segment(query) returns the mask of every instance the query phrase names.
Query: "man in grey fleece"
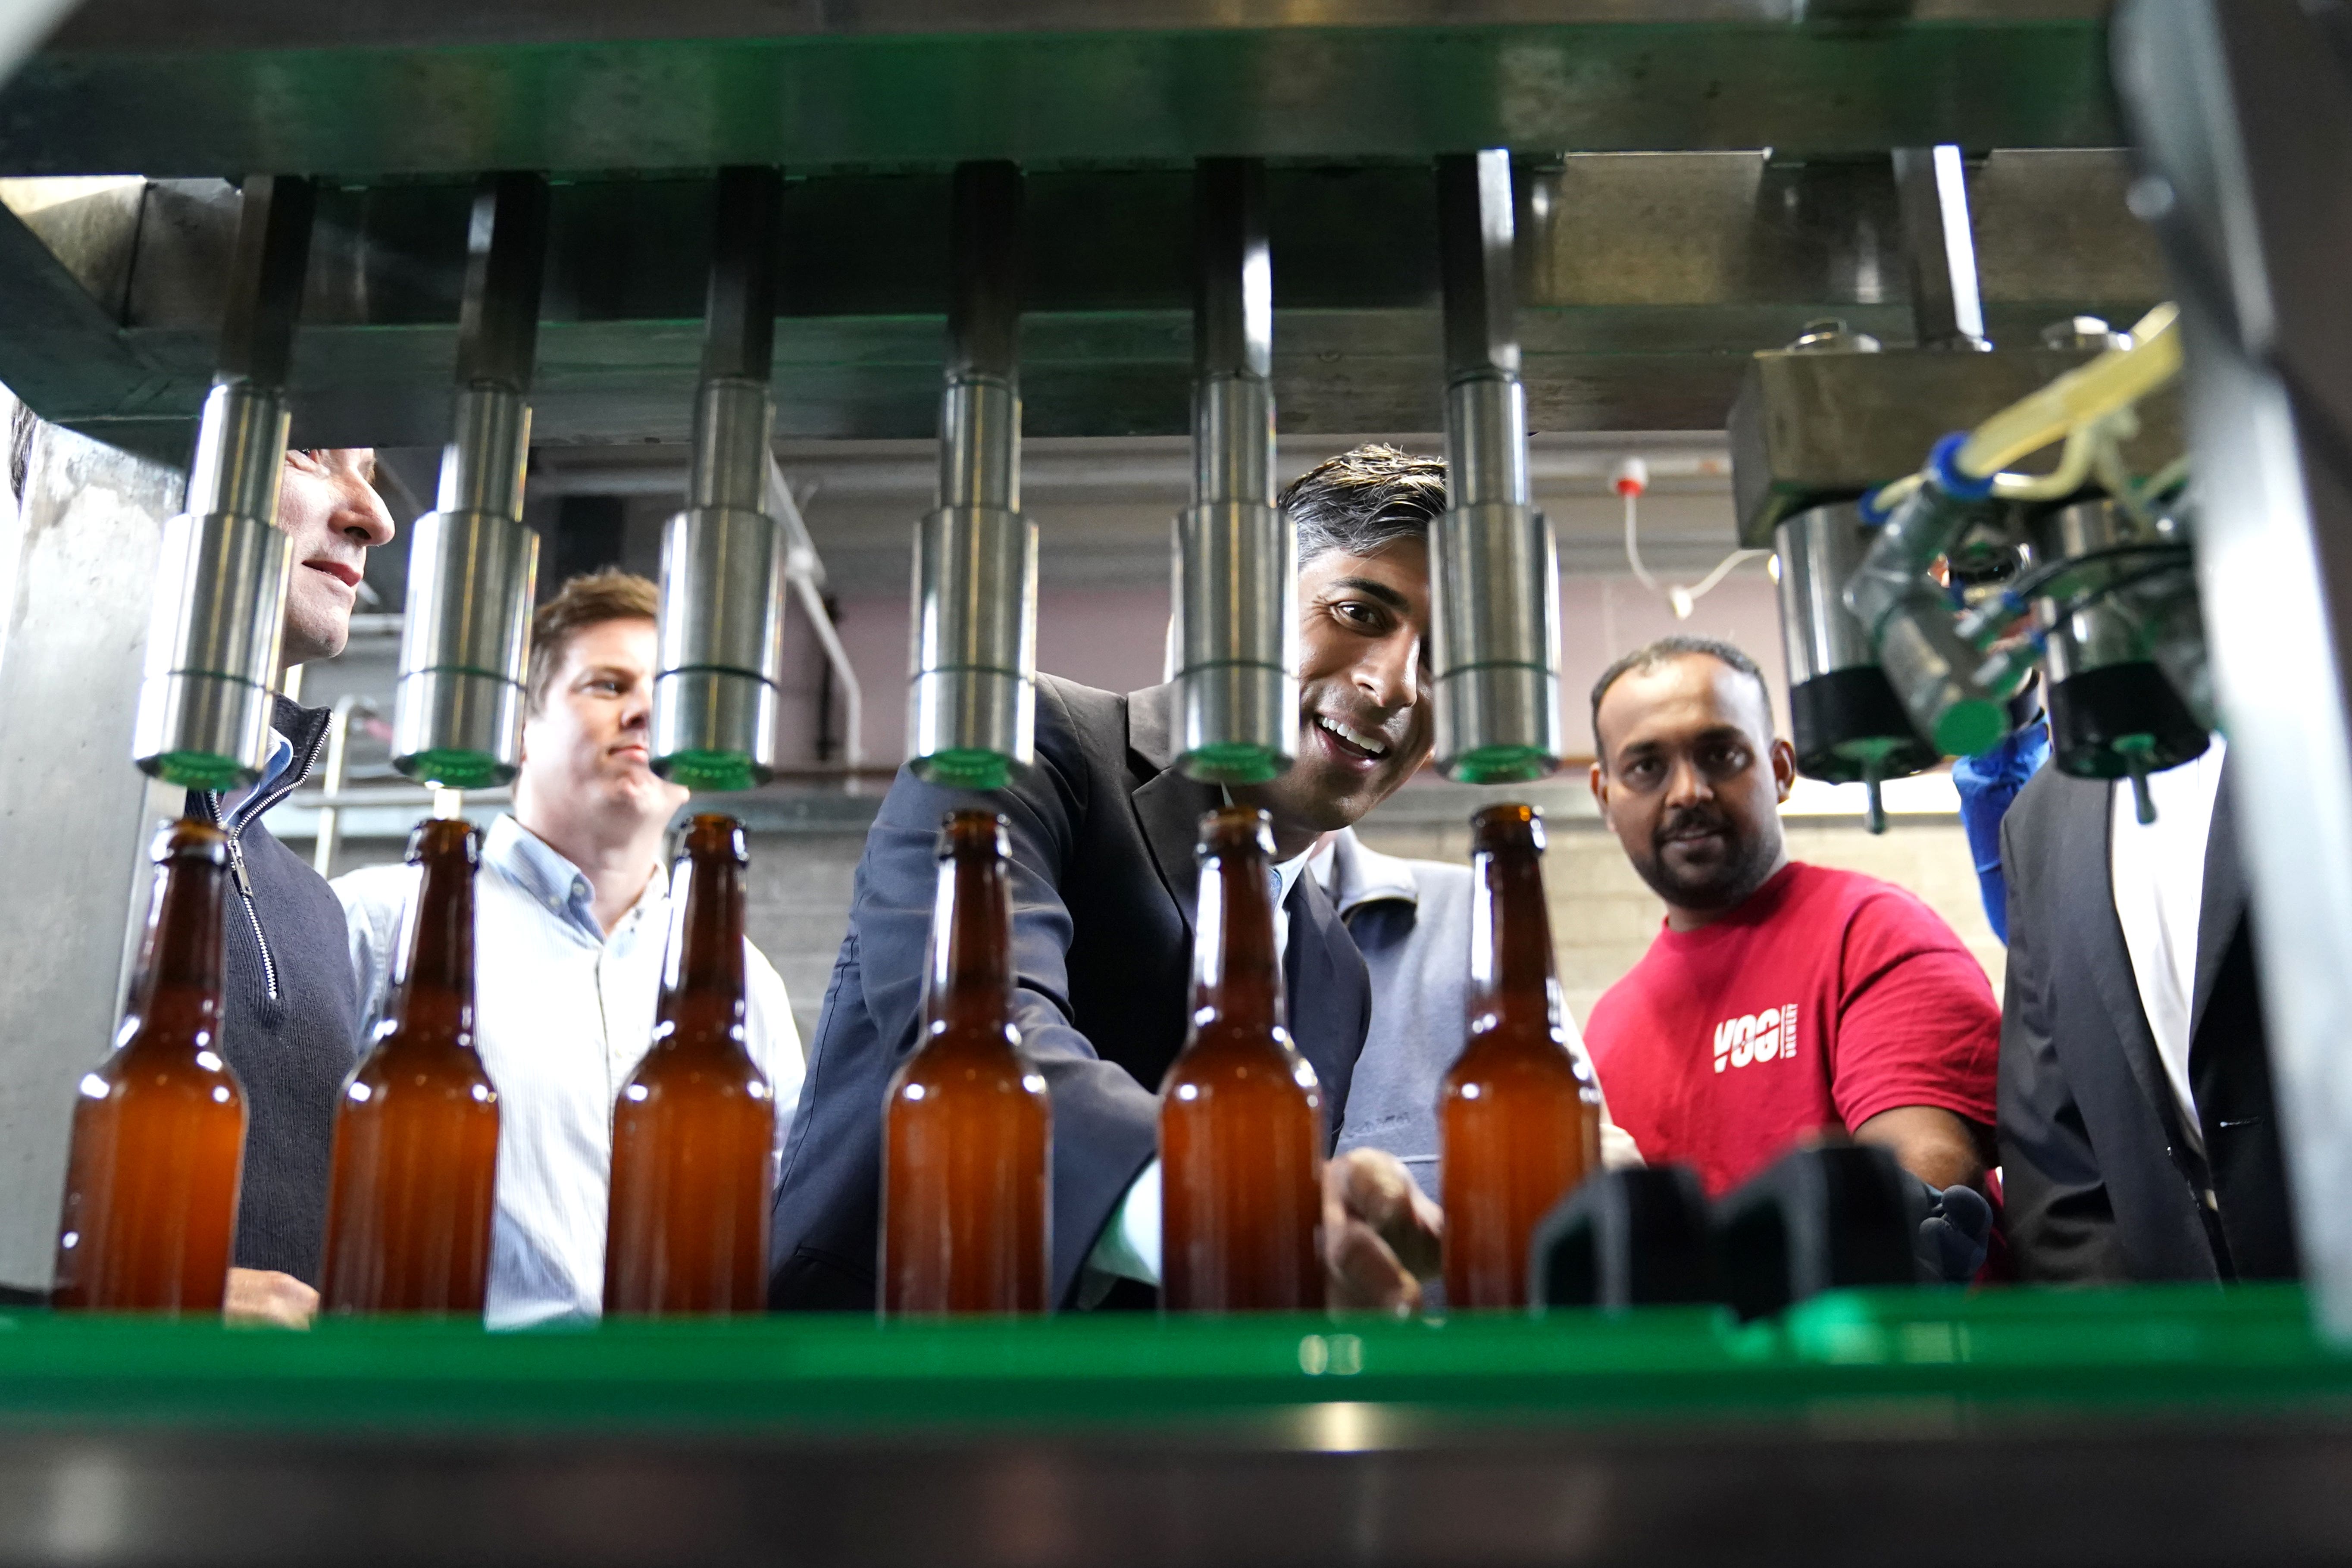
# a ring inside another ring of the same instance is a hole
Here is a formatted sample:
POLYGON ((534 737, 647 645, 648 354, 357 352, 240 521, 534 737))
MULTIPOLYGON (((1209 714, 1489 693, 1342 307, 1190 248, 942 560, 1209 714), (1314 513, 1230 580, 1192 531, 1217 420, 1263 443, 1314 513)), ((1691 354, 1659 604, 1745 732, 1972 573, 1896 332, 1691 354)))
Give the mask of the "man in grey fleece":
MULTIPOLYGON (((1367 847, 1351 826, 1328 835, 1310 863, 1311 871, 1330 896, 1366 963, 1373 994, 1370 1025, 1347 1101, 1337 1149, 1377 1149, 1398 1157, 1428 1196, 1444 1203, 1436 1105, 1439 1085, 1465 1044, 1474 877, 1465 865, 1387 856, 1367 847)), ((1619 1168, 1643 1163, 1635 1141, 1611 1120, 1604 1099, 1601 1107, 1601 1153, 1606 1166, 1619 1168)), ((1563 1017, 1570 1050, 1584 1063, 1583 1046, 1572 1018, 1563 1017)))

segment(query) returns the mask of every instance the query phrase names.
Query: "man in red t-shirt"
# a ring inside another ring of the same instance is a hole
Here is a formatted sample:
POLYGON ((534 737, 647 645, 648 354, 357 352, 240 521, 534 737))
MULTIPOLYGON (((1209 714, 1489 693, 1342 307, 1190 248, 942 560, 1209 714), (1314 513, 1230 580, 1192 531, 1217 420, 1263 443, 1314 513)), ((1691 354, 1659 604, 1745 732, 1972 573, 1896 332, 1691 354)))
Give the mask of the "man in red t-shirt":
POLYGON ((1935 1187, 1983 1186, 1990 1152, 2000 1015, 1982 970, 1941 918, 1906 890, 1860 874, 1790 861, 1777 813, 1795 777, 1793 748, 1773 735, 1769 696, 1755 663, 1729 644, 1674 637, 1617 661, 1592 691, 1596 752, 1591 787, 1638 873, 1667 903, 1665 923, 1646 955, 1597 1003, 1583 1034, 1613 1114, 1652 1163, 1694 1165, 1712 1195, 1735 1187, 1801 1142, 1839 1132, 1888 1148, 1906 1168, 1935 1187))

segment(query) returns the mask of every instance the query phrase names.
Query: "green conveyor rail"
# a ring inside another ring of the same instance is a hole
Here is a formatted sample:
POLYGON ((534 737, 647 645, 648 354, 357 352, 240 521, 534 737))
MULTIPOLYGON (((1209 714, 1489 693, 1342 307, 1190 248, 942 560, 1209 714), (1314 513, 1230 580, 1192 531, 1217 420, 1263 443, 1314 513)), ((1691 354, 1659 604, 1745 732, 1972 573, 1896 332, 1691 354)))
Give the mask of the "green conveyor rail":
POLYGON ((1031 1321, 880 1325, 863 1316, 786 1316, 733 1321, 609 1322, 593 1329, 491 1334, 468 1325, 383 1320, 327 1321, 307 1335, 122 1317, 0 1312, 0 1430, 96 1426, 405 1432, 536 1430, 955 1432, 1068 1426, 1253 1434, 1274 1446, 1377 1447, 1419 1433, 1490 1426, 1800 1422, 1812 1428, 1949 1429, 1979 1419, 2147 1415, 2341 1417, 2352 1409, 2352 1360, 2316 1340, 2299 1289, 2180 1287, 2086 1291, 1905 1291, 1824 1295, 1774 1321, 1744 1325, 1704 1308, 1410 1321, 1287 1316, 1187 1321, 1114 1314, 1031 1321))

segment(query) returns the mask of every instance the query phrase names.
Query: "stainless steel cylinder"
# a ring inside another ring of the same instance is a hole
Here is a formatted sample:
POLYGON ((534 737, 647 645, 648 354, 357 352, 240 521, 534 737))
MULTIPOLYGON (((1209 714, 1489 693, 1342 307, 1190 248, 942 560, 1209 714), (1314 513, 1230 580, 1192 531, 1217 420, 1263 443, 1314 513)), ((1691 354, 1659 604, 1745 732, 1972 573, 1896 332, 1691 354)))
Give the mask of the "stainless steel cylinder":
POLYGON ((657 668, 651 714, 653 770, 666 778, 699 789, 740 790, 764 783, 776 773, 777 687, 782 679, 785 549, 777 523, 765 513, 763 499, 773 406, 766 384, 740 378, 716 377, 704 381, 698 400, 688 508, 670 519, 664 536, 657 668))
POLYGON ((1177 701, 1181 769, 1191 777, 1223 784, 1265 782, 1285 770, 1297 757, 1298 701, 1296 531, 1273 504, 1273 403, 1269 384, 1255 375, 1205 377, 1195 387, 1195 502, 1176 519, 1173 578, 1177 626, 1177 701))
POLYGON ((914 566, 909 730, 911 767, 927 781, 952 787, 984 789, 1002 787, 1010 764, 1034 761, 1036 537, 1034 524, 1009 508, 944 505, 918 524, 914 566))
POLYGON ((1775 531, 1775 548, 1780 563, 1779 595, 1788 679, 1792 687, 1837 671, 1876 666, 1866 630, 1844 605, 1842 591, 1867 552, 1868 537, 1855 503, 1845 502, 1814 508, 1784 520, 1775 531))
POLYGON ((950 787, 994 790, 1005 784, 1011 766, 1034 760, 1036 540, 1034 528, 1019 513, 1019 248, 1023 192, 1019 169, 1007 162, 978 162, 961 164, 953 176, 949 330, 940 432, 939 508, 919 523, 915 548, 909 688, 909 766, 920 779, 950 787))
POLYGON ((1557 554, 1551 525, 1530 503, 1526 446, 1526 404, 1515 325, 1512 174, 1507 153, 1498 149, 1438 159, 1437 179, 1447 388, 1445 399, 1449 508, 1431 530, 1432 654, 1436 759, 1446 774, 1463 782, 1498 783, 1538 779, 1557 768, 1564 747, 1559 686, 1560 633, 1557 554))
POLYGON ((1021 403, 1016 388, 1008 381, 971 377, 950 382, 942 399, 940 495, 943 507, 982 507, 1017 512, 1020 509, 1019 464, 1021 403))
POLYGON ((144 772, 183 787, 224 789, 257 779, 268 762, 273 689, 281 650, 285 604, 292 562, 289 540, 274 524, 289 418, 282 394, 234 380, 214 386, 205 404, 184 511, 165 522, 134 733, 134 758, 144 772))
POLYGON ((1455 506, 1439 519, 1432 531, 1432 637, 1435 710, 1435 754, 1449 777, 1474 783, 1516 782, 1541 777, 1557 768, 1563 747, 1559 674, 1560 636, 1557 552, 1552 528, 1540 511, 1522 503, 1455 506))
POLYGON ((504 386, 475 385, 458 391, 456 437, 444 451, 436 510, 417 520, 413 534, 392 746, 394 764, 402 773, 438 787, 470 789, 509 782, 518 769, 530 620, 536 580, 538 537, 520 520, 530 419, 522 394, 504 386))
POLYGON ((1525 506, 1530 501, 1526 435, 1528 421, 1524 385, 1515 375, 1484 374, 1453 383, 1446 393, 1446 441, 1449 502, 1457 507, 1494 504, 1525 506))

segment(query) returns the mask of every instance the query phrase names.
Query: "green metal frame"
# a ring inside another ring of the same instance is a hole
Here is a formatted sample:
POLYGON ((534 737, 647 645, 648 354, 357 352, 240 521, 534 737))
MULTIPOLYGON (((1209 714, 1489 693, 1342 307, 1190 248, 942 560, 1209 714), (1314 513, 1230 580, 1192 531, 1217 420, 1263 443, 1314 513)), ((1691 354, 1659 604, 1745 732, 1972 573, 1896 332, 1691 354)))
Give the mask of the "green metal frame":
POLYGON ((1898 1292, 1826 1295, 1775 1321, 1745 1325, 1705 1308, 1405 1322, 1364 1319, 1159 1320, 1110 1315, 1027 1321, 879 1325, 864 1317, 795 1316, 719 1322, 609 1322, 595 1329, 490 1335, 468 1325, 330 1320, 305 1336, 125 1318, 0 1313, 0 1430, 55 1426, 414 1432, 523 1430, 869 1431, 1193 1426, 1277 1447, 1329 1446, 1333 1403, 1348 1405, 1349 1445, 1408 1446, 1494 1426, 1801 1422, 1837 1418, 1967 1420, 2242 1415, 2341 1418, 2352 1406, 2352 1360, 2320 1346, 2299 1289, 2175 1287, 2098 1291, 1898 1292))

